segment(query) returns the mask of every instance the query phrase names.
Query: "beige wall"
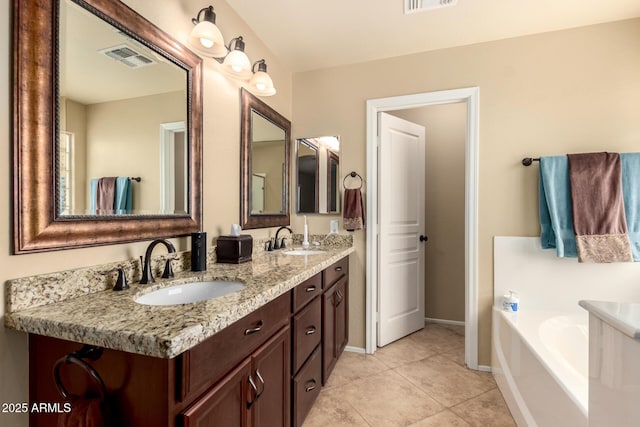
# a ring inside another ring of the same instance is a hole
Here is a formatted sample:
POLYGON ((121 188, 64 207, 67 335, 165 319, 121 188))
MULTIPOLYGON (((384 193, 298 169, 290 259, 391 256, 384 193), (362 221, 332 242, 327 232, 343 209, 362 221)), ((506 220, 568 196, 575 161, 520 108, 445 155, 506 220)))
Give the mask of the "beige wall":
POLYGON ((406 120, 425 126, 426 153, 425 168, 426 233, 429 239, 425 246, 425 312, 427 318, 465 322, 465 272, 464 268, 465 254, 465 225, 464 221, 466 116, 466 103, 455 103, 395 111, 390 113, 406 120))
MULTIPOLYGON (((142 177, 142 181, 133 183, 133 213, 159 213, 161 208, 160 191, 161 186, 160 165, 160 124, 174 122, 186 122, 185 108, 186 100, 184 92, 172 92, 143 97, 86 105, 87 119, 87 140, 90 141, 87 147, 87 182, 103 177, 117 176, 142 177)), ((87 207, 90 203, 88 185, 86 189, 87 207)))
MULTIPOLYGON (((203 227, 211 237, 228 232, 230 224, 239 222, 240 105, 239 83, 226 78, 220 73, 220 65, 214 59, 204 59, 203 200, 203 227)), ((0 28, 3 33, 0 39, 0 152, 0 197, 6 207, 0 211, 0 283, 13 278, 93 265, 138 257, 144 253, 147 242, 16 256, 10 256, 11 236, 11 143, 12 139, 11 96, 11 1, 1 0, 0 5, 0 28)), ((223 0, 216 0, 215 5, 218 24, 227 40, 241 34, 246 42, 246 52, 253 61, 265 58, 278 92, 275 96, 263 100, 287 118, 292 119, 292 78, 290 70, 274 56, 223 0)), ((28 402, 28 355, 26 334, 0 328, 0 402, 28 402)), ((192 27, 191 19, 205 4, 195 0, 164 2, 160 8, 154 0, 125 0, 127 4, 176 38, 184 43, 192 27)), ((27 426, 27 417, 0 414, 0 425, 27 426)), ((252 232, 257 237, 273 236, 274 228, 252 232)), ((174 239, 179 250, 187 250, 188 238, 174 239)), ((4 291, 0 299, 0 314, 4 314, 4 291)))
MULTIPOLYGON (((640 123, 637 104, 640 94, 640 19, 625 21, 474 45, 298 74, 294 75, 294 136, 333 134, 341 134, 341 170, 366 173, 366 99, 475 86, 480 88, 479 195, 479 365, 490 365, 490 314, 493 293, 492 238, 496 235, 534 236, 539 233, 537 209, 537 166, 526 168, 519 163, 522 157, 592 151, 637 151, 640 143, 640 123)), ((355 234, 356 253, 351 263, 351 304, 350 345, 364 347, 365 247, 362 231, 355 234)))

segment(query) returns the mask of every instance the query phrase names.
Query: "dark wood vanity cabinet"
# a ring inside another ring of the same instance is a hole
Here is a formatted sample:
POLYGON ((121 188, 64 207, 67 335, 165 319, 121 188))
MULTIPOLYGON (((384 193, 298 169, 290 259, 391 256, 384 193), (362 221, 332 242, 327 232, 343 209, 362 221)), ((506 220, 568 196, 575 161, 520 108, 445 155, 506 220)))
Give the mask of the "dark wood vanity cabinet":
MULTIPOLYGON (((277 298, 173 359, 165 359, 103 348, 98 359, 85 361, 98 373, 105 385, 104 411, 108 414, 108 425, 185 427, 202 426, 301 426, 348 341, 348 256, 277 298)), ((56 362, 82 348, 80 343, 31 334, 29 338, 30 352, 30 402, 58 402, 61 408, 67 401, 58 393, 52 373, 56 362)), ((96 381, 76 364, 63 362, 59 379, 72 396, 92 390, 97 394, 96 381)), ((30 413, 30 427, 57 425, 59 413, 30 413)))
POLYGON ((190 406, 179 414, 179 424, 185 427, 206 426, 290 426, 290 407, 289 362, 290 348, 289 327, 286 326, 264 344, 251 356, 247 358, 223 378, 212 388, 190 406))

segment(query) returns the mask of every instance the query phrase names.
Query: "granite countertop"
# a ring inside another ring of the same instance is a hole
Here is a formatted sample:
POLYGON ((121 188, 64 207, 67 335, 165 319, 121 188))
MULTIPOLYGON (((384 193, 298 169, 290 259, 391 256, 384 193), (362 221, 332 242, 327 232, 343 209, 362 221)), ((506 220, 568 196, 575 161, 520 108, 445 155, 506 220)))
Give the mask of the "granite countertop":
POLYGON ((172 358, 195 346, 226 327, 281 295, 354 251, 353 247, 333 248, 321 248, 327 252, 321 254, 299 256, 287 255, 279 251, 254 254, 253 261, 239 265, 210 263, 207 271, 197 273, 189 271, 179 272, 174 279, 157 279, 153 285, 130 284, 130 290, 118 292, 103 290, 52 303, 10 311, 5 314, 5 326, 12 329, 112 349, 164 358, 172 358), (134 299, 143 294, 172 284, 207 280, 237 280, 246 284, 242 290, 203 302, 166 306, 149 306, 136 303, 134 299))
POLYGON ((618 330, 622 333, 632 338, 636 339, 640 339, 640 304, 636 303, 626 303, 601 301, 581 300, 579 305, 600 319, 618 330))

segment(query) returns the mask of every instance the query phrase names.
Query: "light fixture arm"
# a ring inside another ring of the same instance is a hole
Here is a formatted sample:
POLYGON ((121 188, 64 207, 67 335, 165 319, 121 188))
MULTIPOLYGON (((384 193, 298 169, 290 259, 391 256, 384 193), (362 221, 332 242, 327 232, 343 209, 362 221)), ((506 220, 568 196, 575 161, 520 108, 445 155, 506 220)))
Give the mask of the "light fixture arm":
POLYGON ((267 72, 267 67, 265 59, 263 59, 256 61, 252 66, 252 72, 254 73, 256 72, 255 67, 257 64, 258 66, 258 71, 267 72))
POLYGON ((215 14, 213 6, 209 6, 201 9, 197 14, 195 18, 192 18, 192 22, 195 26, 203 20, 205 20, 215 24, 216 18, 216 14, 215 14), (201 18, 201 16, 204 11, 204 18, 201 18))

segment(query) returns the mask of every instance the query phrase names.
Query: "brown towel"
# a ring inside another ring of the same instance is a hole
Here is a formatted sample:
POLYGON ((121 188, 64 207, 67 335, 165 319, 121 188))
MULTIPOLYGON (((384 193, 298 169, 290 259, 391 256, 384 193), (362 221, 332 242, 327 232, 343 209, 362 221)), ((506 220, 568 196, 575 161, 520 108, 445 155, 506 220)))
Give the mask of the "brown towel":
POLYGON ((98 183, 96 199, 96 213, 99 215, 106 215, 115 213, 114 212, 115 188, 117 177, 104 177, 99 179, 98 183))
POLYGON ((365 228, 365 212, 362 194, 360 188, 354 189, 345 189, 344 194, 344 203, 343 216, 344 228, 349 231, 352 231, 365 228))
POLYGON ((104 427, 105 425, 101 404, 102 400, 98 398, 75 398, 70 401, 71 407, 70 413, 61 413, 58 417, 57 427, 104 427))
POLYGON ((633 262, 625 215, 621 181, 621 165, 619 153, 587 153, 568 155, 569 173, 574 226, 579 262, 596 262, 600 263, 617 262, 633 262))

